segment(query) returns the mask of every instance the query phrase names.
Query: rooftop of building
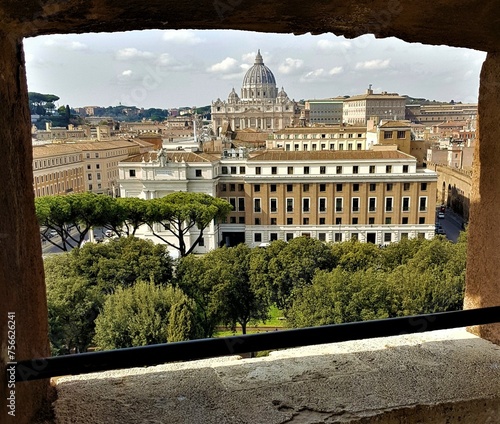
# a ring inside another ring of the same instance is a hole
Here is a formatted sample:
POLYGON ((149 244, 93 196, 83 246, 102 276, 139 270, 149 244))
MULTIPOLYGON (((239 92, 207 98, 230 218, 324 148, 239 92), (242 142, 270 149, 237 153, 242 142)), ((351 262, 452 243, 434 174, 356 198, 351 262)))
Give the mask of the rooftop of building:
POLYGON ((62 144, 56 143, 58 144, 46 144, 33 146, 33 158, 35 159, 45 157, 51 157, 57 155, 73 154, 77 153, 81 153, 81 149, 75 147, 71 145, 62 144))
POLYGON ((427 423, 462 422, 467 424, 497 422, 500 408, 500 347, 458 328, 431 332, 303 347, 271 352, 268 357, 245 359, 235 356, 105 372, 58 378, 56 385, 58 398, 54 405, 56 423, 76 422, 80 424, 117 423, 239 424, 326 423, 427 423))
POLYGON ((381 122, 380 128, 388 128, 405 127, 409 128, 411 127, 411 123, 409 121, 395 120, 388 120, 390 121, 381 122))
POLYGON ((406 100, 406 98, 396 93, 380 92, 382 93, 375 93, 371 90, 367 90, 367 93, 362 94, 353 96, 345 99, 343 102, 348 103, 352 101, 363 100, 369 99, 372 100, 385 100, 389 99, 394 100, 406 100))
POLYGON ((312 133, 316 134, 321 133, 325 133, 350 132, 366 132, 366 126, 345 125, 337 124, 331 124, 333 125, 324 126, 302 127, 289 127, 275 132, 275 134, 307 134, 312 133))
POLYGON ((108 150, 110 150, 127 147, 134 147, 134 143, 130 141, 118 140, 113 141, 112 139, 108 141, 95 141, 79 142, 79 141, 72 143, 72 145, 83 151, 108 150))
MULTIPOLYGON (((177 151, 166 151, 166 156, 168 161, 173 162, 188 162, 193 163, 212 162, 216 160, 220 159, 220 155, 213 155, 206 153, 200 153, 177 151)), ((158 152, 157 151, 153 152, 149 152, 132 156, 121 161, 121 162, 132 163, 138 163, 154 161, 158 161, 158 152)))
POLYGON ((391 159, 408 160, 415 160, 415 158, 398 150, 395 148, 385 148, 378 150, 353 150, 333 151, 329 150, 315 151, 294 151, 270 150, 254 153, 249 160, 262 161, 302 161, 300 162, 319 160, 387 160, 391 159))

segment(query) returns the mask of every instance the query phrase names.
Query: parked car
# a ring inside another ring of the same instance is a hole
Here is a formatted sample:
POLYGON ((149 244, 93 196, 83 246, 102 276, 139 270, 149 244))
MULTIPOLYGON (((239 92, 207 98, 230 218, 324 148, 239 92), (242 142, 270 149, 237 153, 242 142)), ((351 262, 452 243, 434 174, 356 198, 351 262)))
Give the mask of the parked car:
POLYGON ((446 233, 444 229, 442 228, 438 228, 436 231, 437 234, 440 235, 446 235, 446 233))
POLYGON ((50 230, 48 234, 48 238, 50 238, 54 237, 58 235, 57 231, 53 230, 50 230))
POLYGON ((439 219, 443 219, 445 218, 445 214, 442 212, 438 212, 438 217, 439 219))
POLYGON ((105 236, 108 237, 112 237, 114 234, 112 230, 106 230, 105 232, 105 236))

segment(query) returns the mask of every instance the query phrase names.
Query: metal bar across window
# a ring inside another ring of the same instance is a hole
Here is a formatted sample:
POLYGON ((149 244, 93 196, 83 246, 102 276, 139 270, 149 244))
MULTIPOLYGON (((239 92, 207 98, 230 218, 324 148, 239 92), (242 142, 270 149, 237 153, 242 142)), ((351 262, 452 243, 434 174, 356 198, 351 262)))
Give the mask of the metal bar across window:
MULTIPOLYGON (((494 323, 500 321, 500 306, 492 307, 376 320, 278 331, 220 338, 202 339, 112 350, 34 359, 16 362, 16 382, 36 380, 65 375, 73 375, 127 368, 158 365, 170 362, 187 361, 269 350, 391 336, 494 323)), ((15 364, 7 363, 7 370, 15 364)))

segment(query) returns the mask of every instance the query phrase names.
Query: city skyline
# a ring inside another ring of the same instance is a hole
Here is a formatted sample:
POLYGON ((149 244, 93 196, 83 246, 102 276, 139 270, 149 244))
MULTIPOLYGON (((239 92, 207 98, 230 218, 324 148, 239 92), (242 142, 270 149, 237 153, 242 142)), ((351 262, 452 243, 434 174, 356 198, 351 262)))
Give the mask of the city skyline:
POLYGON ((225 101, 232 87, 239 93, 245 71, 253 65, 257 49, 261 51, 264 62, 274 74, 279 88, 283 87, 291 99, 299 100, 361 94, 371 85, 375 92, 384 91, 441 101, 477 102, 480 69, 486 53, 466 49, 406 43, 395 38, 377 39, 370 35, 349 39, 328 34, 314 36, 309 34, 304 35, 255 33, 241 31, 153 30, 108 34, 54 35, 25 39, 26 65, 29 91, 54 94, 60 97, 59 105, 68 104, 74 107, 131 105, 147 108, 171 108, 185 106, 205 106, 219 98, 225 101))

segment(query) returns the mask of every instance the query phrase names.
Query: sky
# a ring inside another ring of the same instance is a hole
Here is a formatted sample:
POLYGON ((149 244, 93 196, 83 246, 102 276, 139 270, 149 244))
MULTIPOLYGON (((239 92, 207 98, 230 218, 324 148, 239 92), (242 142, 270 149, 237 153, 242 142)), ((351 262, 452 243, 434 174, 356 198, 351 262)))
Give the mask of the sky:
POLYGON ((147 108, 171 108, 187 106, 206 106, 218 98, 225 100, 233 87, 239 95, 245 71, 253 65, 258 48, 265 63, 274 74, 279 89, 283 86, 291 100, 316 99, 364 93, 370 83, 375 92, 383 91, 441 101, 477 102, 480 69, 486 53, 466 49, 406 43, 395 38, 377 39, 368 34, 351 40, 330 34, 310 35, 275 34, 222 30, 150 30, 110 33, 42 36, 25 40, 25 53, 29 91, 60 96, 58 106, 68 104, 72 107, 132 105, 147 108))

